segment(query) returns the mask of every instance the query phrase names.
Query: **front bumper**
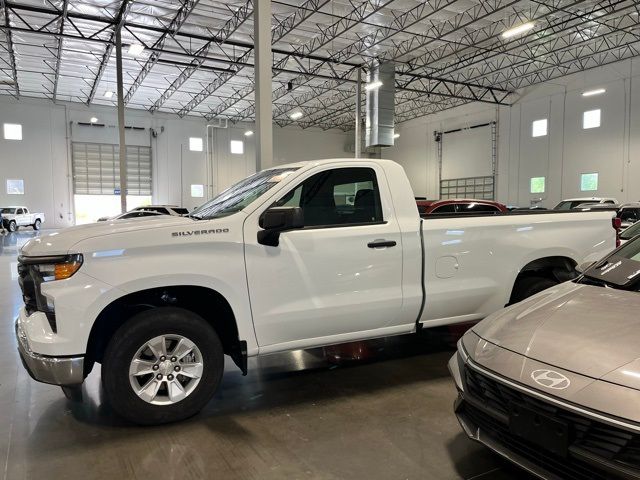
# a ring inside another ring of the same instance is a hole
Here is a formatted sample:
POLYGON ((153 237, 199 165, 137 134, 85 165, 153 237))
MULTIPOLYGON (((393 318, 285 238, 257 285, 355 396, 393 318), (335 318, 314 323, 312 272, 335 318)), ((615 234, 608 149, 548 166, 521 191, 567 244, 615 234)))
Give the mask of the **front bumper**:
POLYGON ((19 317, 15 324, 15 329, 18 349, 23 365, 33 379, 45 383, 64 386, 81 384, 84 379, 84 356, 59 357, 47 356, 34 353, 29 347, 27 336, 21 326, 19 317))
POLYGON ((561 480, 567 478, 596 480, 625 479, 639 479, 638 456, 633 449, 637 437, 632 431, 609 425, 601 421, 606 417, 598 415, 590 416, 576 411, 574 406, 563 402, 548 403, 526 387, 514 388, 513 384, 485 370, 468 357, 464 349, 460 347, 449 363, 449 368, 454 378, 458 392, 458 397, 454 405, 456 415, 464 431, 469 438, 486 446, 498 454, 538 477, 551 480, 561 480), (497 395, 490 400, 502 395, 514 402, 528 402, 528 407, 535 408, 544 407, 550 410, 538 410, 547 415, 552 415, 556 418, 573 419, 571 441, 566 456, 555 455, 522 437, 514 436, 509 427, 509 419, 491 406, 491 402, 476 396, 478 384, 469 384, 467 369, 480 376, 482 381, 496 385, 499 390, 486 390, 497 395), (595 444, 600 450, 592 450, 595 444))

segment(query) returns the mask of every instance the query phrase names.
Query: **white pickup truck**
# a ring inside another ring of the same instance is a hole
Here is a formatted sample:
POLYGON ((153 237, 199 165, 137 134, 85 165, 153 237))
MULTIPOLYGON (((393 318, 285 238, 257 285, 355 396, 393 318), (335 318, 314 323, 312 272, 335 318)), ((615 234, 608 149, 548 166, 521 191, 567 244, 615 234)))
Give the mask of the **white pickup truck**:
POLYGON ((421 221, 407 176, 398 164, 385 160, 335 159, 279 166, 250 176, 185 217, 165 216, 143 222, 125 221, 78 226, 28 241, 22 249, 17 269, 25 303, 15 324, 19 351, 27 369, 36 380, 62 386, 67 394, 75 393, 96 362, 101 363, 104 394, 118 413, 136 423, 151 424, 173 421, 194 415, 208 402, 220 384, 226 353, 246 374, 248 357, 351 341, 414 332, 425 327, 478 320, 499 309, 554 284, 572 278, 576 264, 596 260, 615 247, 616 237, 610 212, 435 216, 421 221))
POLYGON ((43 213, 30 213, 27 207, 21 206, 12 206, 10 207, 0 207, 0 211, 2 215, 3 227, 11 232, 15 232, 20 226, 30 226, 35 230, 39 230, 46 219, 43 213))

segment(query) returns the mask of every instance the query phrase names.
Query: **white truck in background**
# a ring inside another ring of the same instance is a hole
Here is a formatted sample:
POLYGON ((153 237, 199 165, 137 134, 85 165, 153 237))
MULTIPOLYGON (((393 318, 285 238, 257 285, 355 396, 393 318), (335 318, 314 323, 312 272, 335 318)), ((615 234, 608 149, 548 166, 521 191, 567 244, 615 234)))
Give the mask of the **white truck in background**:
POLYGON ((45 219, 44 213, 30 213, 27 207, 21 206, 12 206, 10 207, 0 207, 0 211, 2 215, 2 220, 4 228, 11 232, 15 232, 19 227, 30 226, 35 230, 40 230, 42 223, 44 223, 45 219))
POLYGON ((425 327, 478 320, 505 306, 573 276, 576 264, 597 260, 616 247, 616 235, 611 212, 555 212, 436 216, 421 221, 407 176, 401 166, 388 160, 335 159, 279 166, 250 176, 185 217, 163 216, 143 222, 126 221, 84 225, 30 240, 22 249, 17 268, 25 302, 15 323, 19 352, 27 370, 36 380, 62 386, 67 394, 75 393, 96 362, 101 363, 104 394, 117 413, 136 423, 153 424, 175 421, 195 414, 213 397, 223 373, 225 353, 246 373, 247 357, 413 332, 425 327))

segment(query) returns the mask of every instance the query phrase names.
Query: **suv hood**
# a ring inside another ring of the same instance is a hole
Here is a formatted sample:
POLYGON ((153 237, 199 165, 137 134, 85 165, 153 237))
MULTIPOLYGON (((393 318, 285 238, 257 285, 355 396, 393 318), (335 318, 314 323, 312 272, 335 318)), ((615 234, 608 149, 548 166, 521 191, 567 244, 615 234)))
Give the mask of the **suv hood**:
POLYGON ((595 379, 600 379, 640 390, 640 293, 566 282, 536 295, 522 302, 496 313, 473 327, 473 331, 484 340, 534 360, 595 379))
POLYGON ((180 227, 186 225, 194 225, 196 220, 186 217, 163 215, 163 216, 123 220, 106 221, 66 228, 60 231, 42 235, 30 240, 22 247, 21 254, 27 256, 58 255, 70 253, 83 253, 74 251, 73 247, 80 242, 91 238, 128 233, 129 232, 156 229, 167 227, 180 227))

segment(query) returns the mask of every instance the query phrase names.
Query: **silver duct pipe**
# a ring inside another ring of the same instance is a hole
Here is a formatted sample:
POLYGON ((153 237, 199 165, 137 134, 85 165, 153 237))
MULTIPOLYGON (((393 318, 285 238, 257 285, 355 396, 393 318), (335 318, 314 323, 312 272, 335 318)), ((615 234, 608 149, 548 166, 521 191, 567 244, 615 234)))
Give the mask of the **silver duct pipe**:
POLYGON ((395 64, 392 62, 387 62, 373 67, 369 72, 366 87, 366 126, 365 137, 366 147, 386 147, 394 145, 394 120, 395 98, 395 64))

